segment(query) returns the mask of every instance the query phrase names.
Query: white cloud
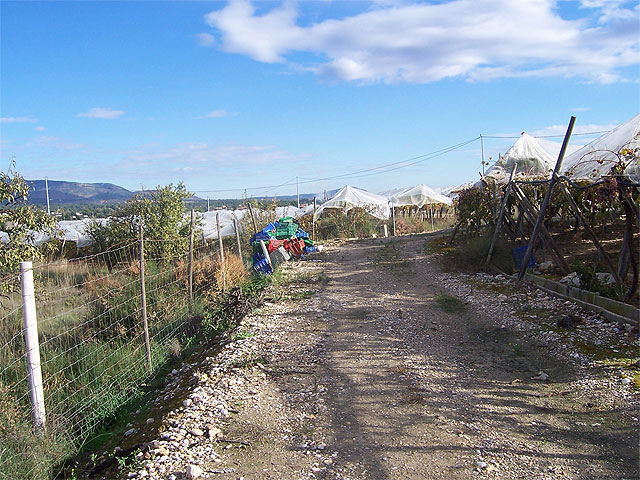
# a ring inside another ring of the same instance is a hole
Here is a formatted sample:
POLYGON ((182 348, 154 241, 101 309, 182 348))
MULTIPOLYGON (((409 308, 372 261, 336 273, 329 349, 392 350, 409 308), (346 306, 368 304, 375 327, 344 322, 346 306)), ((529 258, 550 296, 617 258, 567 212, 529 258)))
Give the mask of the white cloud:
POLYGON ((596 9, 598 16, 598 23, 603 24, 618 20, 635 20, 637 24, 637 15, 640 11, 640 6, 636 5, 634 10, 625 6, 629 4, 629 0, 580 0, 580 7, 586 9, 596 9))
POLYGON ((204 47, 211 46, 215 43, 215 39, 214 36, 208 33, 199 33, 195 35, 195 37, 199 45, 204 47))
POLYGON ((207 118, 220 118, 228 116, 229 114, 226 110, 222 109, 217 109, 219 110, 214 110, 203 116, 198 118, 202 119, 207 118))
POLYGON ((34 128, 36 129, 34 130, 41 132, 46 130, 44 126, 38 126, 34 128))
POLYGON ((109 108, 93 107, 89 111, 76 115, 79 117, 93 118, 102 119, 115 119, 123 115, 125 112, 121 110, 116 110, 109 108))
POLYGON ((48 151, 54 151, 58 152, 63 151, 80 150, 87 149, 88 145, 49 135, 41 135, 32 141, 24 144, 24 147, 28 149, 33 148, 37 148, 48 149, 48 151))
MULTIPOLYGON (((595 132, 607 132, 618 126, 621 123, 616 123, 614 124, 588 124, 584 125, 576 124, 573 130, 572 134, 585 134, 595 132)), ((529 132, 527 132, 534 136, 563 135, 566 133, 568 125, 552 125, 529 132)))
POLYGON ((26 115, 28 116, 16 117, 0 117, 0 123, 33 123, 37 121, 36 117, 32 115, 26 115))
POLYGON ((280 162, 298 161, 306 156, 302 155, 295 155, 279 149, 272 145, 254 146, 233 145, 227 146, 214 146, 201 142, 166 146, 158 144, 149 144, 118 152, 124 161, 132 161, 139 165, 164 165, 182 168, 186 165, 194 168, 198 166, 210 168, 221 167, 253 166, 274 164, 280 162))
POLYGON ((221 34, 221 48, 228 52, 243 54, 264 63, 288 62, 288 57, 297 52, 310 54, 306 69, 322 76, 349 81, 399 83, 426 83, 452 77, 459 77, 475 81, 486 81, 498 78, 540 76, 581 77, 591 81, 610 83, 621 79, 621 69, 640 63, 640 41, 637 34, 637 13, 614 0, 583 0, 582 19, 566 20, 560 17, 552 0, 453 0, 434 4, 381 2, 371 10, 341 19, 328 19, 306 26, 298 25, 299 12, 295 3, 287 2, 259 15, 249 0, 233 0, 225 7, 206 14, 204 20, 221 34))

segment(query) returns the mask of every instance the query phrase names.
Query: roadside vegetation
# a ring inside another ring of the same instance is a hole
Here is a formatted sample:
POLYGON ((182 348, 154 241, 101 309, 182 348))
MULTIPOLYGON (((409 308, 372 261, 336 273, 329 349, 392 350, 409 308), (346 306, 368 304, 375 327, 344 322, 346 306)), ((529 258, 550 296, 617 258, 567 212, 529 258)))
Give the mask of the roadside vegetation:
POLYGON ((0 479, 50 480, 64 470, 66 476, 73 475, 67 461, 83 448, 100 444, 96 435, 108 438, 108 430, 117 424, 120 417, 143 403, 155 386, 160 385, 168 367, 203 345, 208 345, 231 333, 243 315, 257 306, 269 280, 248 273, 243 260, 229 251, 225 257, 226 292, 222 293, 222 271, 216 247, 197 242, 194 249, 193 276, 193 302, 188 301, 188 224, 184 223, 185 200, 189 195, 183 185, 160 187, 149 195, 135 197, 118 208, 107 223, 92 225, 91 232, 96 242, 93 255, 77 259, 47 262, 47 252, 33 246, 30 230, 53 228, 56 220, 23 203, 29 192, 20 176, 2 176, 0 184, 3 202, 0 230, 9 232, 11 241, 1 245, 0 271, 13 273, 2 284, 3 315, 0 319, 0 406, 0 479), (32 258, 41 259, 34 269, 47 427, 46 432, 37 435, 32 429, 22 326, 21 297, 15 272, 18 261, 32 258), (145 284, 152 370, 147 369, 142 324, 138 227, 142 220, 145 232, 145 284))
MULTIPOLYGON (((637 205, 640 198, 637 189, 630 189, 614 175, 588 187, 568 182, 566 197, 559 185, 554 189, 545 217, 544 226, 549 233, 553 243, 580 280, 581 287, 607 297, 637 304, 638 292, 637 276, 640 253, 638 242, 631 241, 638 233, 634 212, 628 202, 637 205), (602 276, 611 273, 602 255, 595 247, 587 228, 593 232, 620 277, 624 280, 623 284, 614 285, 602 276), (575 204, 585 220, 586 228, 577 218, 573 205, 575 204)), ((425 249, 444 254, 447 261, 445 267, 468 271, 486 270, 485 263, 495 228, 506 186, 487 182, 484 186, 464 189, 455 202, 456 222, 454 233, 450 239, 431 239, 425 249)), ((531 205, 538 205, 546 193, 547 185, 531 182, 518 184, 516 193, 511 194, 506 205, 506 217, 488 269, 511 274, 517 269, 514 257, 516 247, 526 248, 533 229, 530 215, 522 215, 526 210, 518 199, 521 195, 531 205)), ((549 252, 550 247, 539 242, 536 246, 534 257, 537 264, 548 263, 553 259, 549 252)), ((560 280, 565 274, 553 263, 542 272, 548 278, 560 280)), ((621 164, 629 161, 623 152, 619 154, 621 164)))

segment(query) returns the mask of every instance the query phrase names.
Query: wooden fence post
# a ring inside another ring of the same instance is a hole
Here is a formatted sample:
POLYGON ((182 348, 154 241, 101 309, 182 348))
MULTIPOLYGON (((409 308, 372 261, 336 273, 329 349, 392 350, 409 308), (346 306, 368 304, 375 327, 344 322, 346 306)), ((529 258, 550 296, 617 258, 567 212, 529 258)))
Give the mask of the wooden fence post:
POLYGON ((32 261, 20 262, 22 298, 25 343, 26 347, 28 380, 29 385, 32 410, 32 417, 34 429, 37 433, 43 433, 46 429, 46 418, 39 346, 35 298, 33 278, 33 272, 32 261))
POLYGON ((434 224, 434 214, 431 203, 430 205, 429 203, 429 214, 431 222, 431 229, 432 233, 435 229, 434 224))
POLYGON ((233 221, 236 239, 237 245, 238 255, 242 260, 242 253, 240 235, 238 221, 234 216, 233 221))
POLYGON ((391 208, 392 218, 393 227, 392 225, 392 231, 394 238, 396 235, 396 229, 395 212, 395 208, 392 204, 391 208))
POLYGON ((189 310, 191 313, 193 306, 193 252, 194 240, 195 218, 195 213, 194 209, 191 209, 190 234, 189 252, 188 267, 188 284, 189 306, 189 310))
POLYGON ((511 186, 515 172, 517 168, 517 162, 515 162, 511 172, 505 191, 504 197, 501 205, 499 214, 496 223, 494 234, 492 239, 487 257, 485 263, 485 267, 489 265, 497 240, 499 237, 500 232, 504 218, 505 211, 510 194, 511 186))
POLYGON ((567 188, 562 182, 558 182, 559 186, 563 194, 574 211, 576 216, 582 224, 584 229, 590 237, 600 255, 601 255, 609 270, 618 284, 622 284, 622 280, 612 262, 600 243, 595 234, 580 211, 580 210, 567 188))
POLYGON ((312 239, 315 243, 316 237, 315 233, 316 229, 316 209, 317 207, 316 198, 314 195, 313 202, 313 206, 312 227, 312 239))
POLYGON ((257 226, 253 211, 250 200, 247 203, 249 211, 253 225, 254 229, 254 234, 258 233, 257 232, 257 226))
POLYGON ((142 218, 140 218, 139 231, 139 241, 140 253, 139 257, 140 267, 140 280, 141 302, 143 325, 144 338, 146 353, 148 370, 152 372, 152 364, 147 314, 145 279, 144 245, 144 235, 142 218))
POLYGON ((222 278, 223 284, 222 286, 223 292, 226 292, 226 277, 225 264, 223 244, 219 216, 219 211, 216 215, 216 219, 218 238, 219 243, 220 259, 220 266, 222 273, 222 278))
MULTIPOLYGON (((558 248, 556 247, 551 235, 543 224, 540 224, 539 237, 544 248, 546 248, 551 256, 554 262, 563 273, 566 276, 570 271, 569 267, 558 248)), ((523 214, 521 218, 529 221, 529 223, 534 224, 538 214, 535 208, 528 199, 524 193, 516 183, 512 183, 512 188, 514 195, 518 200, 520 208, 523 214)), ((524 231, 520 223, 520 230, 522 234, 523 241, 525 238, 524 231)))
POLYGON ((571 116, 570 120, 563 142, 555 167, 550 180, 549 185, 541 206, 527 250, 523 259, 517 279, 518 283, 521 283, 526 271, 527 265, 532 254, 534 245, 539 231, 544 219, 547 207, 550 201, 554 186, 558 179, 558 174, 560 170, 569 141, 576 118, 575 116, 571 116))
MULTIPOLYGON (((628 302, 634 295, 638 288, 638 281, 639 273, 638 264, 634 254, 633 236, 633 218, 636 214, 637 209, 634 210, 632 202, 624 202, 623 205, 625 212, 625 222, 624 245, 626 245, 626 253, 625 255, 627 258, 623 260, 621 252, 621 264, 625 274, 630 265, 632 269, 632 284, 628 292, 624 297, 623 301, 628 302)), ((626 191, 619 185, 617 186, 623 195, 626 195, 626 191)), ((640 221, 636 216, 636 222, 640 221)))

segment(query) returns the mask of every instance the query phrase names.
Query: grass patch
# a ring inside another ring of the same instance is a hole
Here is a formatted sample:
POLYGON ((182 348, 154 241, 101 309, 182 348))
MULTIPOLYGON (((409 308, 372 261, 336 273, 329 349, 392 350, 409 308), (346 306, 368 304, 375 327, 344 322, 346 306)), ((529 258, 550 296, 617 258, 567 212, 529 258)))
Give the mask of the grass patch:
POLYGON ((398 248, 398 242, 393 240, 385 242, 382 249, 377 251, 374 261, 375 264, 383 267, 391 271, 391 273, 397 276, 412 275, 415 273, 411 270, 411 264, 403 258, 401 253, 398 248))
POLYGON ((248 331, 241 331, 239 332, 235 333, 231 336, 233 341, 241 340, 253 337, 256 335, 254 332, 248 331))
MULTIPOLYGON (((475 272, 484 270, 486 260, 492 239, 491 235, 482 237, 460 238, 454 245, 450 245, 450 237, 427 239, 423 247, 424 255, 438 254, 444 257, 442 265, 445 270, 452 271, 475 272)), ((505 239, 499 239, 493 250, 490 266, 506 273, 511 273, 515 271, 515 266, 510 245, 505 239)))
POLYGON ((435 301, 439 308, 448 313, 460 313, 466 310, 467 307, 463 301, 456 297, 444 294, 435 296, 435 301))
POLYGON ((299 272, 293 275, 288 276, 284 279, 283 283, 292 284, 290 283, 311 284, 318 284, 325 285, 329 283, 329 279, 326 274, 323 270, 317 272, 309 271, 299 272))
POLYGON ((438 254, 451 255, 455 253, 456 247, 450 245, 450 239, 446 236, 440 237, 428 238, 425 242, 423 246, 423 251, 425 255, 438 254))
POLYGON ((292 293, 287 297, 286 298, 290 300, 303 300, 313 296, 317 293, 313 290, 304 290, 302 291, 297 291, 292 293))

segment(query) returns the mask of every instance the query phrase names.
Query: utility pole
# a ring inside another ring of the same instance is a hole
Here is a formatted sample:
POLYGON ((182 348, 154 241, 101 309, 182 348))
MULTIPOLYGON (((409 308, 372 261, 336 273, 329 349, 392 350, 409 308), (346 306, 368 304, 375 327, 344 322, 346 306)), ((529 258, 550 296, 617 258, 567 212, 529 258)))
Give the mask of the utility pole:
POLYGON ((485 169, 484 150, 484 145, 483 138, 482 134, 480 134, 481 146, 482 165, 483 177, 485 173, 485 169))
POLYGON ((297 201, 297 208, 300 208, 300 204, 299 189, 298 180, 298 176, 296 176, 296 183, 297 201))
POLYGON ((49 178, 45 177, 45 183, 46 195, 47 209, 47 213, 50 214, 50 203, 48 185, 48 179, 49 178))

